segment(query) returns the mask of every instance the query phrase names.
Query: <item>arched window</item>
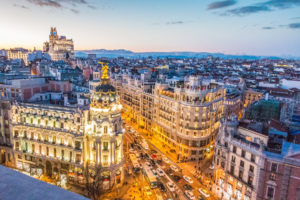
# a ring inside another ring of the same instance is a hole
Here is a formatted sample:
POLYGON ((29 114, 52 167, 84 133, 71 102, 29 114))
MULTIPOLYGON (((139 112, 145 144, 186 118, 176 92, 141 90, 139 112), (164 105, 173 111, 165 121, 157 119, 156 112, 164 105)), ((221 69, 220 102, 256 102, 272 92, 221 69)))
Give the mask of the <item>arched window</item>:
POLYGON ((107 134, 107 126, 104 126, 104 133, 107 134))
POLYGON ((116 123, 114 126, 114 130, 117 131, 118 127, 118 125, 116 123))

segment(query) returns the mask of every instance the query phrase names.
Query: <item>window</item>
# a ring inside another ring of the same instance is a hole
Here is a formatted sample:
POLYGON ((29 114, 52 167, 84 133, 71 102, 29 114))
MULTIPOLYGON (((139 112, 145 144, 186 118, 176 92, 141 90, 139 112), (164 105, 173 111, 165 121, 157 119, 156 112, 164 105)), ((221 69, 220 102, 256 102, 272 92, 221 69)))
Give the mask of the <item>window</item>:
POLYGON ((45 142, 48 142, 48 138, 49 140, 47 133, 45 136, 45 142))
POLYGON ((246 153, 243 149, 242 152, 241 157, 245 158, 245 155, 246 153))
POLYGON ((235 156, 232 156, 232 160, 231 158, 233 164, 234 162, 235 164, 235 159, 236 161, 235 156))
POLYGON ((79 149, 77 150, 81 149, 81 147, 80 149, 81 145, 80 141, 75 141, 75 149, 79 149))
POLYGON ((80 120, 80 117, 77 117, 77 121, 79 124, 80 120))
POLYGON ((60 128, 64 128, 64 123, 61 123, 60 126, 60 128))
POLYGON ((64 160, 64 150, 61 150, 61 159, 64 160))
POLYGON ((53 141, 52 141, 54 145, 56 142, 56 136, 53 136, 53 141))
POLYGON ((35 153, 35 146, 36 145, 32 144, 32 153, 35 153))
POLYGON ((276 174, 275 173, 271 173, 270 176, 270 180, 276 181, 276 174))
POLYGON ((271 166, 271 172, 277 172, 277 167, 278 167, 277 163, 272 163, 271 166))
POLYGON ((70 150, 70 155, 69 158, 70 156, 70 161, 72 161, 72 152, 70 150))
POLYGON ((244 167, 244 161, 241 160, 240 163, 240 167, 244 167))
POLYGON ((14 143, 16 144, 16 149, 18 152, 19 148, 19 142, 14 143))
POLYGON ((234 174, 234 168, 236 168, 232 165, 231 164, 230 173, 233 174, 234 174))
POLYGON ((46 155, 49 156, 49 147, 46 147, 46 155))
POLYGON ((39 145, 39 151, 40 155, 42 152, 42 147, 43 146, 39 145))
POLYGON ((254 171, 254 166, 250 165, 249 171, 253 173, 254 171))
POLYGON ((274 193, 275 191, 273 187, 269 187, 268 185, 267 190, 267 197, 269 198, 273 198, 274 197, 274 193))
POLYGON ((248 176, 248 185, 252 186, 253 184, 253 177, 252 176, 248 176))
POLYGON ((56 157, 56 148, 54 148, 54 157, 56 157))
POLYGON ((233 153, 236 153, 236 146, 233 146, 233 153))
POLYGON ((108 142, 103 142, 103 150, 106 151, 108 150, 108 142))
POLYGON ((104 126, 104 133, 107 134, 107 126, 104 126))
POLYGON ((243 171, 241 169, 239 172, 239 178, 242 179, 243 179, 243 171))
POLYGON ((251 162, 255 162, 255 155, 251 154, 251 162))
POLYGON ((116 123, 114 126, 115 132, 117 132, 118 127, 116 123))

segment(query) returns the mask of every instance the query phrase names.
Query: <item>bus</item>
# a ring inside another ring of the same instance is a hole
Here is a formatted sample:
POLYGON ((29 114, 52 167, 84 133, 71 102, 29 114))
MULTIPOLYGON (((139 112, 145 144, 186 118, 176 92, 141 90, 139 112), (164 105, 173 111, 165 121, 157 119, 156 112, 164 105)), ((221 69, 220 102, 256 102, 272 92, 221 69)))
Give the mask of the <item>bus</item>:
POLYGON ((157 187, 157 181, 156 177, 151 170, 150 167, 149 167, 146 165, 143 166, 143 171, 145 178, 148 182, 150 185, 150 186, 152 189, 157 187))
POLYGON ((137 172, 140 168, 140 165, 137 158, 136 158, 135 154, 131 153, 130 152, 129 157, 133 165, 133 167, 137 172))

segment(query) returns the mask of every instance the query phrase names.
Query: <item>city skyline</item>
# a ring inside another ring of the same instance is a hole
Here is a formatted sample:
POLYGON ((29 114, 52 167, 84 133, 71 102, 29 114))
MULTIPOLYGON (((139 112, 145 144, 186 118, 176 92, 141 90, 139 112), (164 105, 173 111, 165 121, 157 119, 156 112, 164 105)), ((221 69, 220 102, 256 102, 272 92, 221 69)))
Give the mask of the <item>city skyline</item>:
POLYGON ((58 35, 65 35, 73 39, 75 50, 100 49, 125 49, 137 52, 182 51, 209 52, 219 52, 227 54, 240 54, 271 56, 300 56, 300 42, 299 38, 300 22, 299 8, 300 10, 300 0, 291 0, 282 2, 278 0, 254 1, 244 1, 228 0, 220 1, 206 0, 201 2, 193 0, 187 2, 166 0, 162 2, 156 1, 121 1, 117 0, 111 1, 65 0, 61 1, 53 0, 18 0, 8 1, 2 0, 0 11, 2 30, 0 34, 0 48, 24 47, 31 49, 35 48, 42 49, 43 44, 48 38, 50 26, 57 27, 58 35))

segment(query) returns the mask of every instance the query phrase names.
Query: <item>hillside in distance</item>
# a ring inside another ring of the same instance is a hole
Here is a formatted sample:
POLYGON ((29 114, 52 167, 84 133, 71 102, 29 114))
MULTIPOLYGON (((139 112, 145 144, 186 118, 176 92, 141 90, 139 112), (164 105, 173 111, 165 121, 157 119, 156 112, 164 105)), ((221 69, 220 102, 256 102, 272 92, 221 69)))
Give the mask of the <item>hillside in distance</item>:
POLYGON ((112 50, 100 49, 96 49, 94 50, 81 50, 75 51, 75 56, 78 57, 87 57, 89 53, 90 54, 95 54, 99 58, 103 57, 114 58, 118 57, 133 58, 139 58, 153 56, 151 57, 156 57, 183 58, 192 58, 190 57, 204 58, 208 56, 218 57, 224 59, 231 59, 229 58, 238 59, 244 59, 248 60, 259 59, 267 58, 272 59, 280 59, 284 58, 291 59, 299 59, 299 58, 288 56, 279 57, 275 56, 266 56, 244 55, 233 55, 220 53, 198 52, 178 51, 180 52, 135 52, 123 49, 112 50))

